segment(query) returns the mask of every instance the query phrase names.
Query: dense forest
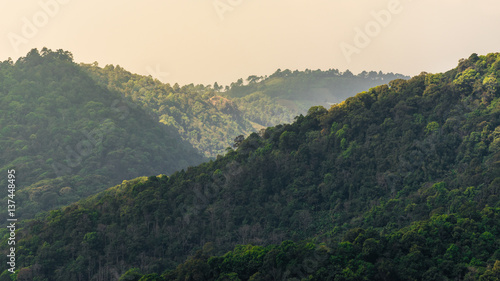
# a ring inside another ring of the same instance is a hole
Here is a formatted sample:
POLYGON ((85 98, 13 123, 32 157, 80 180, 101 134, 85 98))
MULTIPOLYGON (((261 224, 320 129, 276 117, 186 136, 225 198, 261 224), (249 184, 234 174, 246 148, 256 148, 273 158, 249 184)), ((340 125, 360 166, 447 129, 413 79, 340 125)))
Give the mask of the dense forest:
MULTIPOLYGON (((18 280, 386 280, 498 280, 500 276, 500 202, 500 53, 483 56, 473 55, 460 61, 457 67, 445 73, 423 73, 409 80, 397 79, 359 94, 327 109, 321 106, 310 107, 306 115, 297 116, 293 123, 271 127, 236 143, 237 148, 214 160, 167 175, 144 177, 128 181, 74 204, 48 212, 34 219, 23 221, 18 232, 18 280)), ((2 243, 6 243, 8 232, 2 229, 2 243)), ((0 280, 11 280, 6 270, 0 280)))
MULTIPOLYGON (((185 143, 174 128, 161 124, 138 106, 118 93, 97 85, 91 77, 78 65, 73 62, 72 54, 61 50, 55 51, 44 49, 40 52, 35 49, 15 62, 7 60, 0 63, 0 155, 2 171, 13 168, 19 172, 17 196, 18 217, 32 217, 41 210, 47 210, 74 202, 103 190, 124 180, 146 175, 169 174, 188 166, 201 163, 204 159, 189 143, 185 143)), ((7 177, 1 177, 0 185, 7 186, 7 177)), ((5 218, 7 212, 2 212, 0 217, 5 218)))
POLYGON ((191 143, 202 154, 207 157, 215 157, 219 154, 224 154, 227 147, 232 145, 235 137, 239 135, 247 135, 261 128, 257 126, 254 128, 250 122, 244 118, 235 103, 218 95, 214 89, 201 85, 186 85, 181 87, 177 84, 165 84, 149 76, 143 76, 131 73, 118 66, 108 65, 102 69, 95 63, 93 64, 82 64, 96 81, 112 90, 118 91, 143 106, 145 110, 156 116, 160 122, 176 129, 183 139, 191 143))
MULTIPOLYGON (((280 124, 293 122, 293 118, 301 114, 305 115, 310 107, 320 105, 328 108, 333 104, 339 103, 355 94, 396 79, 409 79, 409 77, 399 74, 365 71, 355 75, 350 71, 341 72, 337 69, 321 70, 311 70, 307 69, 303 71, 287 69, 283 70, 279 69, 270 76, 261 76, 251 75, 246 80, 246 85, 242 78, 226 87, 223 95, 237 102, 246 119, 265 126, 274 126, 280 124)), ((214 88, 223 88, 215 84, 214 88)))
MULTIPOLYGON (((266 113, 259 115, 265 124, 275 125, 292 120, 299 112, 287 109, 266 96, 255 98, 255 94, 238 101, 224 97, 220 86, 188 85, 184 86, 165 84, 148 76, 133 74, 118 66, 108 65, 102 69, 96 64, 75 64, 71 53, 63 50, 53 51, 44 47, 40 52, 36 49, 14 62, 10 59, 0 63, 0 156, 4 170, 15 167, 23 173, 19 183, 23 187, 19 191, 19 217, 32 217, 40 211, 47 210, 74 202, 125 180, 141 176, 168 174, 201 162, 207 157, 213 158, 226 153, 226 148, 233 145, 235 137, 258 131, 265 127, 250 120, 239 108, 241 103, 247 111, 266 113)), ((279 87, 273 86, 273 91, 287 92, 288 81, 279 87)), ((244 89, 244 85, 234 83, 228 90, 244 89)), ((7 179, 1 178, 0 184, 5 184, 7 179)), ((281 100, 287 99, 286 94, 281 94, 281 100)), ((307 79, 315 80, 311 73, 307 79)))
POLYGON ((337 70, 296 71, 280 70, 268 77, 249 76, 245 85, 242 78, 228 86, 224 87, 216 82, 212 85, 191 84, 182 86, 166 84, 150 77, 131 73, 119 66, 107 65, 102 69, 97 63, 80 65, 100 84, 113 91, 117 91, 130 98, 165 124, 176 128, 184 140, 190 142, 203 156, 214 158, 225 153, 226 148, 232 146, 235 138, 240 135, 246 136, 265 127, 292 122, 294 117, 305 113, 312 105, 329 104, 326 102, 340 102, 354 94, 397 78, 410 78, 399 74, 385 74, 381 72, 363 72, 356 76, 349 71, 341 73, 337 70))

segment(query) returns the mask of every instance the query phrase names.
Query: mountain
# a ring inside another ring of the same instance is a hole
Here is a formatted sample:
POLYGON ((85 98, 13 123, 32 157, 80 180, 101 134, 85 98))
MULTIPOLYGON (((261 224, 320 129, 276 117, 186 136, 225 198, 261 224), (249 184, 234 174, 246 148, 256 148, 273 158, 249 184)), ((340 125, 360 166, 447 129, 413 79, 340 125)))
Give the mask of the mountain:
MULTIPOLYGON (((347 99, 327 110, 320 106, 311 107, 305 116, 299 115, 292 124, 278 125, 250 135, 222 157, 169 175, 145 177, 125 182, 89 198, 20 223, 16 235, 18 279, 34 276, 40 280, 352 280, 497 280, 500 269, 500 229, 497 224, 500 213, 500 53, 478 56, 474 54, 446 73, 431 74, 423 73, 409 80, 397 79, 347 99)), ((7 243, 9 229, 2 229, 2 243, 7 243)), ((0 279, 9 278, 6 269, 0 279)))
POLYGON ((292 72, 288 70, 278 71, 265 79, 254 75, 249 77, 247 86, 241 78, 224 89, 216 83, 207 86, 190 84, 181 87, 177 83, 172 86, 151 77, 131 73, 119 66, 108 65, 103 68, 99 67, 97 63, 81 65, 99 84, 113 91, 117 91, 139 104, 163 123, 176 128, 183 139, 189 142, 205 156, 213 158, 226 153, 226 148, 232 146, 236 137, 240 135, 247 136, 268 126, 293 122, 294 117, 305 113, 313 105, 326 105, 325 101, 340 102, 356 93, 388 81, 392 78, 410 78, 399 74, 386 74, 374 72, 363 72, 356 76, 348 71, 341 73, 337 70, 292 72))
MULTIPOLYGON (((15 169, 18 176, 16 180, 18 188, 16 196, 18 217, 32 217, 41 210, 46 210, 71 203, 103 190, 124 180, 146 175, 169 174, 188 166, 201 163, 204 159, 192 146, 183 142, 175 129, 160 123, 131 101, 117 93, 100 86, 78 65, 73 62, 71 53, 60 50, 52 51, 44 48, 41 52, 35 49, 15 62, 8 60, 0 63, 0 155, 2 170, 15 169)), ((1 177, 0 182, 1 186, 7 186, 7 177, 1 177)))
POLYGON ((184 140, 191 143, 198 151, 206 157, 215 157, 220 154, 224 154, 226 148, 232 145, 236 135, 247 135, 256 130, 249 121, 244 118, 235 103, 218 95, 211 87, 207 86, 190 84, 184 86, 165 84, 151 77, 131 73, 119 66, 108 65, 102 68, 95 64, 80 64, 99 84, 113 91, 117 91, 141 105, 147 111, 158 118, 160 122, 176 129, 184 140))
POLYGON ((319 70, 292 71, 288 69, 283 70, 279 69, 274 73, 266 77, 252 75, 247 78, 248 84, 244 85, 241 79, 227 87, 223 95, 238 103, 246 118, 251 121, 266 126, 273 126, 285 123, 291 123, 294 117, 306 113, 310 107, 320 105, 328 108, 333 104, 339 103, 352 96, 368 89, 388 82, 395 79, 409 79, 410 77, 399 74, 377 72, 373 71, 368 72, 364 71, 356 75, 347 70, 343 73, 336 69, 331 69, 324 71, 319 70))
MULTIPOLYGON (((97 63, 74 65, 71 53, 60 50, 55 52, 45 49, 40 52, 36 49, 15 63, 9 60, 2 63, 2 74, 1 143, 3 168, 18 167, 27 171, 19 180, 19 184, 28 188, 20 190, 19 198, 24 202, 17 215, 32 217, 38 212, 74 202, 121 181, 139 176, 172 172, 201 162, 201 157, 191 155, 195 152, 189 147, 177 147, 182 141, 188 142, 204 156, 213 158, 226 152, 226 148, 233 145, 236 137, 261 130, 263 126, 248 119, 240 109, 243 105, 245 112, 259 113, 260 118, 251 120, 273 125, 291 121, 300 112, 286 109, 265 94, 251 94, 239 100, 229 98, 217 87, 190 84, 181 87, 177 84, 171 86, 149 77, 130 73, 119 66, 109 65, 101 69, 97 63), (142 130, 138 124, 153 122, 161 122, 165 126, 147 125, 157 127, 144 140, 139 134, 142 130), (159 129, 174 139, 166 140, 159 136, 159 129), (164 143, 171 143, 175 147, 160 147, 164 143), (144 141, 152 141, 152 147, 148 147, 144 141), (74 81, 79 88, 69 88, 74 81), (166 165, 160 159, 170 159, 166 165), (109 135, 107 130, 112 130, 115 134, 109 135), (102 150, 102 140, 107 148, 102 150), (179 151, 171 153, 171 149, 179 151), (159 154, 154 152, 164 150, 159 154)), ((254 89, 252 85, 244 86, 235 83, 228 92, 254 89)), ((279 87, 269 86, 270 91, 287 90, 287 82, 279 87)), ((306 80, 316 81, 314 72, 301 77, 306 80)), ((268 93, 267 87, 258 86, 263 92, 268 93)), ((266 84, 276 85, 265 79, 266 84)), ((7 179, 2 179, 0 183, 5 184, 7 179)), ((276 74, 268 78, 274 80, 276 74)), ((376 75, 369 79, 379 79, 376 75)))

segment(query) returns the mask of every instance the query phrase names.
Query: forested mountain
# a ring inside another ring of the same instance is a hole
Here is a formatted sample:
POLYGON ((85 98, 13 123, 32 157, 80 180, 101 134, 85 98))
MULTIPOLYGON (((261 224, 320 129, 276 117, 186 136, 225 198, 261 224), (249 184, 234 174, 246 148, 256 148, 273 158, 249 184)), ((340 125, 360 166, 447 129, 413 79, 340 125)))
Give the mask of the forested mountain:
MULTIPOLYGON (((268 92, 288 91, 289 81, 282 82, 278 88, 271 80, 285 75, 274 74, 260 84, 254 78, 247 87, 234 82, 228 89, 228 97, 233 92, 252 91, 256 86, 265 93, 250 94, 241 99, 224 97, 219 86, 188 85, 182 86, 165 84, 150 77, 133 74, 118 66, 109 65, 101 69, 97 64, 74 64, 71 53, 60 50, 55 52, 45 49, 40 52, 35 49, 15 63, 9 60, 1 63, 0 153, 3 168, 16 167, 26 172, 20 179, 20 184, 28 188, 20 190, 19 197, 23 203, 18 215, 32 217, 39 211, 74 202, 121 181, 143 175, 170 173, 202 161, 188 145, 181 144, 178 135, 205 156, 210 157, 225 153, 227 147, 232 145, 236 136, 247 135, 264 127, 252 120, 274 125, 292 120, 299 112, 282 106, 269 96, 268 92), (259 113, 259 118, 250 118, 238 109, 242 104, 247 112, 259 113), (151 123, 159 122, 167 126, 160 126, 151 123)), ((316 81, 317 72, 301 75, 302 80, 316 81)), ((378 76, 366 76, 377 81, 378 76)), ((285 94, 281 94, 281 100, 286 100, 285 94)))
MULTIPOLYGON (((170 173, 202 162, 204 158, 187 143, 183 142, 175 129, 161 124, 132 102, 119 94, 97 85, 89 75, 73 62, 71 53, 60 50, 55 52, 45 48, 40 52, 35 49, 15 62, 8 60, 0 63, 0 156, 2 170, 16 169, 18 174, 17 185, 17 217, 32 217, 41 210, 46 210, 71 203, 103 190, 124 180, 140 176, 170 173)), ((0 186, 7 186, 7 177, 0 177, 0 186)), ((8 214, 3 211, 0 217, 4 218, 8 214)))
POLYGON ((229 100, 220 96, 210 87, 190 84, 184 86, 165 84, 149 76, 144 76, 130 73, 119 66, 108 65, 102 69, 95 64, 81 64, 98 82, 112 90, 118 91, 142 105, 145 109, 156 116, 162 123, 175 128, 185 141, 190 142, 202 154, 207 157, 213 157, 225 153, 225 149, 233 144, 235 137, 239 135, 249 135, 252 131, 256 131, 258 127, 254 128, 251 123, 244 119, 236 104, 229 100))
POLYGON ((246 86, 241 78, 224 89, 216 83, 206 86, 189 84, 181 87, 177 83, 172 86, 151 77, 131 73, 119 66, 108 65, 102 68, 95 64, 81 64, 99 84, 111 90, 119 92, 140 104, 163 123, 176 128, 184 140, 189 142, 205 156, 214 158, 225 153, 226 148, 233 145, 235 137, 242 135, 248 136, 252 132, 258 131, 262 128, 292 122, 297 115, 305 114, 312 105, 326 105, 330 102, 339 102, 359 92, 380 84, 386 83, 395 78, 409 78, 402 75, 386 74, 374 72, 363 72, 356 76, 348 71, 341 73, 337 70, 292 72, 288 70, 276 72, 267 78, 251 75, 246 86))
MULTIPOLYGON (((36 280, 119 280, 180 280, 498 280, 500 272, 500 202, 500 53, 483 56, 474 54, 446 73, 432 74, 423 73, 407 81, 400 79, 358 94, 327 110, 319 106, 310 108, 306 116, 298 116, 293 123, 268 128, 260 134, 253 133, 222 158, 166 176, 154 176, 127 181, 94 196, 23 223, 17 234, 18 280, 36 275, 36 280)), ((7 230, 3 229, 1 243, 6 243, 7 230)), ((3 273, 0 280, 8 280, 8 272, 3 273)))
POLYGON ((235 101, 239 106, 248 120, 266 126, 273 126, 285 123, 291 123, 294 117, 301 114, 305 115, 310 107, 320 105, 328 108, 333 104, 339 103, 356 94, 395 79, 409 79, 409 77, 399 74, 377 72, 373 71, 368 72, 364 71, 356 75, 347 70, 343 73, 336 69, 331 69, 324 71, 318 70, 292 71, 288 69, 283 70, 279 69, 268 77, 252 75, 247 78, 248 83, 244 86, 242 78, 228 87, 227 86, 223 95, 235 101))

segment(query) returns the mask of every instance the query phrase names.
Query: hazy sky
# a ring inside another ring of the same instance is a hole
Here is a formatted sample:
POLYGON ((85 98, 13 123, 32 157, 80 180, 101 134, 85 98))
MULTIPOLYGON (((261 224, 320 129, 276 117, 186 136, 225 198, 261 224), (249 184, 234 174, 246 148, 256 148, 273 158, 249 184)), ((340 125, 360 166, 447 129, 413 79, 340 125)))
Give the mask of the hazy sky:
POLYGON ((278 68, 295 70, 336 68, 342 71, 349 69, 355 73, 372 70, 416 75, 422 71, 439 72, 455 67, 459 59, 474 53, 483 54, 500 51, 500 37, 497 32, 500 25, 500 1, 496 0, 270 0, 99 0, 26 0, 20 1, 0 0, 0 37, 0 60, 22 57, 32 48, 64 49, 73 53, 76 62, 97 62, 101 65, 118 64, 134 73, 153 75, 165 82, 212 84, 215 80, 224 85, 250 75, 270 75, 278 68))

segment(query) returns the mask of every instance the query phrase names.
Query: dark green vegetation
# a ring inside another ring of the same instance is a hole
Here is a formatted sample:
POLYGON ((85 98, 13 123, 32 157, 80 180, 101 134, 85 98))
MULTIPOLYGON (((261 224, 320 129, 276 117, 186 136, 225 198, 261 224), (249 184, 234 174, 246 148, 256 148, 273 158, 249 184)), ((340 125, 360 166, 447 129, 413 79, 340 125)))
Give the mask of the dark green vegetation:
POLYGON ((348 70, 342 73, 335 69, 331 69, 326 71, 316 70, 295 71, 278 69, 275 73, 267 77, 249 76, 247 80, 248 84, 244 85, 241 79, 227 87, 223 95, 233 100, 238 104, 246 119, 265 126, 273 126, 280 124, 293 122, 293 118, 301 114, 305 115, 310 107, 320 105, 328 107, 333 104, 339 103, 352 96, 368 89, 388 82, 395 79, 409 79, 409 77, 399 74, 377 72, 373 71, 369 72, 364 71, 356 75, 348 70))
MULTIPOLYGON (((165 84, 146 76, 132 74, 120 67, 109 65, 101 69, 95 64, 74 64, 71 53, 60 50, 55 52, 44 48, 41 52, 35 49, 15 63, 9 60, 0 63, 0 155, 2 169, 17 168, 19 173, 18 217, 32 217, 39 212, 77 201, 124 180, 146 175, 167 174, 200 163, 203 159, 191 147, 196 148, 204 156, 214 158, 234 143, 235 137, 260 130, 262 126, 249 120, 239 109, 238 103, 244 105, 246 112, 260 112, 265 124, 275 125, 292 119, 298 112, 282 107, 268 96, 267 88, 253 80, 247 87, 235 82, 227 91, 253 90, 257 84, 267 95, 250 95, 237 101, 223 97, 219 86, 188 85, 184 86, 165 84)), ((283 80, 281 84, 272 82, 276 75, 264 82, 272 93, 281 91, 280 98, 286 100, 290 82, 283 80)), ((309 73, 305 79, 317 80, 314 73, 309 73)), ((6 178, 0 178, 0 184, 6 184, 6 178)), ((345 83, 339 80, 338 85, 341 89, 345 83)), ((381 74, 370 80, 385 76, 381 74)))
MULTIPOLYGON (((17 216, 32 217, 41 210, 46 210, 71 203, 128 179, 146 175, 168 174, 191 165, 201 163, 204 159, 188 144, 183 142, 176 130, 160 123, 146 114, 146 112, 119 94, 97 85, 92 78, 73 62, 71 53, 60 50, 55 52, 43 48, 41 52, 34 50, 14 63, 9 60, 0 63, 0 155, 2 172, 15 167, 17 171, 17 188, 16 200, 18 208, 17 216)), ((0 177, 0 186, 7 186, 7 177, 0 177)), ((7 212, 2 212, 0 217, 5 218, 7 212)))
POLYGON ((185 141, 189 142, 203 154, 207 157, 214 157, 219 154, 224 154, 227 147, 232 145, 235 137, 239 135, 247 135, 256 129, 244 118, 235 103, 218 95, 215 90, 208 86, 190 84, 181 87, 177 84, 170 86, 150 77, 130 73, 119 66, 108 65, 101 69, 95 64, 89 65, 81 64, 101 85, 113 90, 118 91, 140 104, 149 112, 158 118, 161 123, 175 128, 185 141))
POLYGON ((342 74, 337 70, 319 71, 278 71, 267 78, 251 76, 247 79, 248 84, 244 86, 242 78, 224 89, 216 83, 207 86, 190 84, 184 86, 165 84, 151 77, 131 73, 118 66, 108 65, 102 68, 95 64, 81 64, 99 84, 113 91, 118 91, 143 107, 163 123, 176 128, 184 140, 189 142, 205 156, 214 158, 225 153, 225 149, 233 144, 235 137, 239 135, 247 136, 252 132, 259 130, 264 127, 293 122, 293 117, 306 113, 311 106, 333 102, 339 102, 357 93, 396 78, 409 78, 399 75, 378 73, 373 71, 369 73, 363 72, 356 76, 348 71, 342 74))
MULTIPOLYGON (((457 68, 441 74, 422 74, 407 81, 399 79, 359 94, 327 110, 322 107, 312 107, 306 116, 298 116, 293 124, 270 127, 260 135, 253 133, 225 156, 171 175, 136 179, 64 208, 52 211, 37 219, 23 222, 17 236, 19 278, 32 275, 35 280, 118 280, 180 280, 498 280, 500 272, 500 202, 500 54, 474 55, 466 60, 461 60, 457 68)), ((6 243, 7 232, 4 228, 1 243, 6 243)))

